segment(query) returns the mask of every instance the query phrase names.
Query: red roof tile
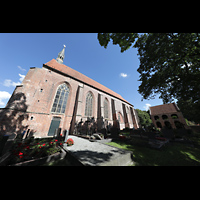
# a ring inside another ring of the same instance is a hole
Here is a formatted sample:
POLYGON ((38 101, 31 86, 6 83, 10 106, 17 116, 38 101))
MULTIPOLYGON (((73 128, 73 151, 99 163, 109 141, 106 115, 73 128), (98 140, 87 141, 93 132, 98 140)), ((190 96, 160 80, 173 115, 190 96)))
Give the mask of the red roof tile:
POLYGON ((120 95, 113 91, 101 84, 88 77, 73 69, 63 64, 58 63, 55 59, 53 59, 45 64, 45 65, 51 68, 55 69, 65 74, 75 78, 76 79, 80 80, 80 81, 85 83, 98 89, 115 97, 131 105, 133 105, 128 102, 120 95))
POLYGON ((175 103, 171 103, 169 104, 165 104, 156 106, 150 107, 150 111, 151 115, 156 115, 168 113, 178 112, 179 110, 179 109, 175 103))

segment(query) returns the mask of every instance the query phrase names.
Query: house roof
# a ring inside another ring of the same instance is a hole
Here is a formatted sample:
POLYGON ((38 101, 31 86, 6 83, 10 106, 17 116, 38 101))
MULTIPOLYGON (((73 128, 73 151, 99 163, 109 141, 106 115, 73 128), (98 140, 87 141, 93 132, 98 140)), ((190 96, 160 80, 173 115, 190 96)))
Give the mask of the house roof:
POLYGON ((55 59, 52 59, 52 60, 48 62, 43 65, 44 67, 48 67, 53 69, 73 78, 82 82, 97 89, 102 91, 123 101, 133 106, 133 105, 128 102, 120 95, 113 91, 101 84, 88 77, 77 71, 63 64, 58 63, 55 59))
POLYGON ((165 104, 156 106, 150 107, 150 114, 153 115, 157 115, 161 114, 170 113, 178 112, 180 111, 178 107, 175 103, 171 103, 169 104, 165 104))

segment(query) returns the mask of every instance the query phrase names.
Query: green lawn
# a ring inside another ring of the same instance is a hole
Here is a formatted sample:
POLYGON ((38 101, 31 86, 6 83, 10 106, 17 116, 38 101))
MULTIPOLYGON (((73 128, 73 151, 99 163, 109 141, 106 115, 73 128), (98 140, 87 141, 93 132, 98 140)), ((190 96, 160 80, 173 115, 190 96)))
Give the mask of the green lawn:
POLYGON ((135 144, 131 145, 127 144, 123 141, 119 141, 107 143, 109 145, 128 150, 133 152, 133 158, 135 162, 134 166, 200 166, 200 148, 192 147, 188 145, 184 144, 176 143, 170 143, 163 147, 159 150, 149 148, 146 144, 143 146, 137 145, 141 142, 141 139, 135 138, 135 144))

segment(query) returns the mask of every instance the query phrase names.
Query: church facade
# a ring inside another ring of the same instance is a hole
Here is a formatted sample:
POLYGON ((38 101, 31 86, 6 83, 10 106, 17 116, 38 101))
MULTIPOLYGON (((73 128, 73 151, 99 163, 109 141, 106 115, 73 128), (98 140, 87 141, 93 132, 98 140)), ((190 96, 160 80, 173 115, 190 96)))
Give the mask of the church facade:
POLYGON ((63 64, 65 45, 63 49, 58 55, 57 60, 53 59, 45 64, 44 63, 42 68, 31 67, 21 84, 16 87, 12 95, 5 108, 0 110, 0 130, 1 134, 12 133, 21 133, 24 131, 31 133, 36 137, 42 137, 53 136, 56 128, 61 128, 62 131, 69 130, 70 134, 74 133, 75 126, 80 122, 84 122, 91 118, 96 121, 98 126, 97 129, 100 130, 109 126, 114 126, 122 129, 126 127, 138 129, 139 127, 139 123, 137 114, 133 106, 118 94, 108 88, 86 76, 75 70, 63 64))

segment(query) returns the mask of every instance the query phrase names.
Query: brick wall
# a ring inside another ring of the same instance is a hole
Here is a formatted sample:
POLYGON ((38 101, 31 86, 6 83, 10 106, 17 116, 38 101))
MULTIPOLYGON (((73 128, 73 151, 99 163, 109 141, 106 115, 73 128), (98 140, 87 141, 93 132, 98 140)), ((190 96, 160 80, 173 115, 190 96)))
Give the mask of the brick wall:
MULTIPOLYGON (((23 132, 24 129, 29 129, 33 132, 36 137, 43 137, 48 135, 49 128, 53 117, 60 117, 60 128, 65 129, 69 129, 72 118, 77 89, 79 85, 80 86, 78 99, 78 103, 76 117, 76 121, 80 121, 81 117, 84 122, 87 118, 85 115, 85 110, 86 96, 90 90, 93 95, 93 115, 96 121, 97 119, 98 97, 99 94, 101 99, 99 107, 101 110, 101 114, 104 118, 104 101, 105 97, 108 101, 109 107, 109 117, 107 120, 109 124, 113 125, 113 117, 111 103, 112 98, 115 105, 115 109, 114 111, 117 116, 118 111, 122 114, 123 118, 127 115, 126 120, 127 125, 137 128, 138 125, 136 121, 135 116, 131 115, 130 109, 134 110, 134 108, 128 104, 118 99, 95 88, 63 75, 56 72, 47 68, 43 67, 44 68, 30 68, 26 76, 23 81, 21 86, 17 86, 4 110, 1 112, 0 125, 0 129, 1 133, 6 133, 6 131, 16 132, 18 133, 23 132), (64 83, 68 85, 70 90, 67 103, 66 109, 64 114, 57 114, 51 113, 51 110, 54 100, 58 86, 64 83), (122 102, 124 105, 124 109, 123 111, 122 102), (15 115, 11 114, 15 112, 15 115), (10 121, 11 117, 13 119, 10 121), (15 126, 16 122, 18 124, 15 126), (126 114, 128 111, 128 115, 126 114)), ((120 124, 121 129, 125 127, 125 124, 120 124)))
POLYGON ((187 129, 189 129, 189 127, 188 127, 184 118, 181 112, 173 112, 171 113, 164 113, 155 115, 151 115, 151 117, 152 121, 156 128, 158 128, 157 123, 158 122, 160 122, 162 127, 166 126, 165 125, 165 121, 168 121, 171 125, 172 128, 176 129, 175 121, 177 121, 185 125, 183 126, 187 129), (174 114, 178 116, 178 118, 177 119, 173 119, 171 115, 173 115, 174 114), (163 119, 162 116, 165 115, 168 117, 167 119, 163 119), (160 118, 156 120, 155 119, 155 118, 153 117, 157 116, 160 118))

